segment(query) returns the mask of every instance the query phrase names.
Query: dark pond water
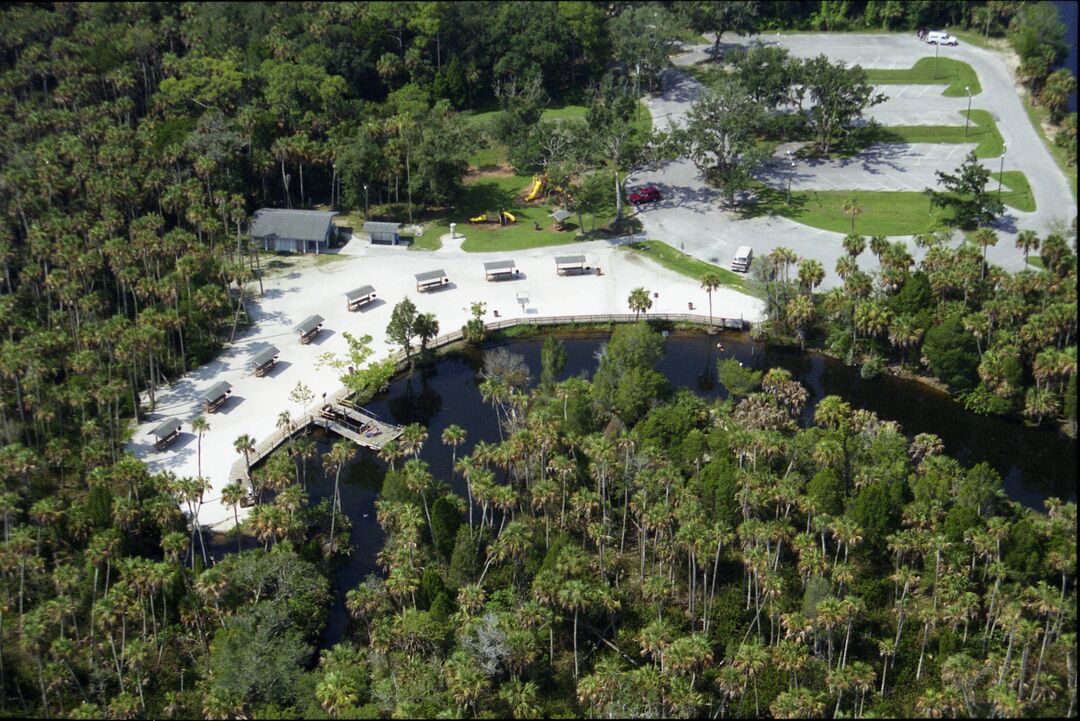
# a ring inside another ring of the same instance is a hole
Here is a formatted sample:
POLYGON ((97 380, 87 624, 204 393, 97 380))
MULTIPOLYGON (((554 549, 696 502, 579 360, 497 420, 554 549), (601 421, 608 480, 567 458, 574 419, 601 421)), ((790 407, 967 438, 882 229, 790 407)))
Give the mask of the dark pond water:
MULTIPOLYGON (((754 368, 786 367, 812 394, 806 413, 810 419, 815 405, 825 395, 838 394, 855 407, 873 410, 880 418, 897 421, 909 436, 924 431, 942 437, 947 451, 967 466, 985 460, 1001 473, 1009 497, 1037 509, 1047 495, 1076 499, 1076 442, 1054 431, 1033 429, 999 419, 971 415, 947 396, 915 383, 885 376, 871 382, 861 380, 857 370, 822 356, 763 347, 743 336, 724 336, 724 353, 717 351, 715 338, 693 333, 670 336, 660 370, 676 385, 685 385, 706 398, 724 398, 725 392, 715 381, 715 362, 721 357, 735 357, 754 368)), ((498 441, 498 431, 493 410, 483 402, 477 387, 481 353, 453 356, 430 368, 396 380, 387 393, 366 406, 384 419, 400 424, 418 422, 428 427, 429 437, 421 455, 437 479, 451 480, 451 450, 440 442, 442 431, 453 422, 466 428, 469 436, 457 454, 464 455, 478 440, 498 441)), ((347 624, 343 595, 377 569, 374 556, 383 545, 383 535, 375 519, 374 507, 385 466, 372 454, 363 450, 346 470, 341 489, 344 506, 352 520, 353 557, 335 573, 337 596, 323 642, 332 644, 342 636, 347 624)), ((563 377, 592 373, 596 365, 595 353, 606 340, 606 333, 563 337, 568 359, 563 377)), ((535 378, 539 376, 541 340, 523 340, 509 346, 512 352, 523 355, 535 378)), ((310 462, 308 487, 314 502, 332 492, 332 477, 310 481, 316 462, 310 462)), ((320 452, 328 452, 334 437, 319 437, 320 452)), ((455 491, 465 496, 463 481, 454 482, 455 491)))
MULTIPOLYGON (((1074 76, 1077 75, 1077 50, 1078 28, 1078 5, 1076 0, 1057 0, 1054 4, 1057 8, 1060 17, 1066 28, 1066 34, 1065 38, 1069 49, 1069 53, 1062 66, 1070 70, 1074 76)), ((1073 112, 1077 110, 1077 94, 1075 90, 1069 98, 1068 111, 1073 112)))

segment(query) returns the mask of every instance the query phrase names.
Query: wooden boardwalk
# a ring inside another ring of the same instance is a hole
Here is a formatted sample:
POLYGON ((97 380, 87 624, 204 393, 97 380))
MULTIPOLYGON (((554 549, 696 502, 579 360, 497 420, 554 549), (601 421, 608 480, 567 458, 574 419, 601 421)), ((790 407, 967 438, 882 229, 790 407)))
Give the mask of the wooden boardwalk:
POLYGON ((381 421, 373 415, 351 404, 343 397, 335 397, 319 408, 317 412, 311 412, 293 423, 288 431, 280 430, 257 445, 246 461, 242 455, 233 465, 230 472, 230 481, 243 483, 251 490, 251 480, 248 474, 248 466, 254 466, 271 454, 278 447, 311 425, 321 427, 348 439, 363 447, 376 450, 402 434, 402 427, 381 421))

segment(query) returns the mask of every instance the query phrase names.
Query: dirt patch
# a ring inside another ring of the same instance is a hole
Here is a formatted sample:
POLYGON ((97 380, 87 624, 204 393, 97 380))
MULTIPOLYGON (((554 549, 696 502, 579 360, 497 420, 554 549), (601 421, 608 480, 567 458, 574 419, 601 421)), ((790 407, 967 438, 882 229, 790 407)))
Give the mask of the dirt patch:
POLYGON ((501 163, 497 165, 486 165, 479 168, 471 166, 466 174, 466 182, 481 180, 487 178, 499 178, 512 177, 516 175, 512 167, 509 163, 501 163))

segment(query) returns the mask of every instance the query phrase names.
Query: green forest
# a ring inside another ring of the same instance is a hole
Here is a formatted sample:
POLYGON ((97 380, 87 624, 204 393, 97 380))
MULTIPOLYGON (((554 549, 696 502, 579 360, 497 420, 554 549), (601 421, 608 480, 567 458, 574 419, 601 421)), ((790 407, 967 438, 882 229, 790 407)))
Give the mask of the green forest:
MULTIPOLYGON (((245 529, 259 545, 214 562, 190 520, 206 480, 153 473, 124 450, 133 422, 154 406, 157 388, 211 359, 243 328, 264 260, 247 242, 250 214, 259 207, 370 209, 373 217, 430 217, 456 203, 475 152, 501 146, 516 173, 556 172, 558 147, 576 149, 562 170, 585 212, 620 221, 624 173, 685 147, 632 121, 640 94, 657 90, 673 41, 718 31, 900 29, 949 24, 1004 35, 1018 3, 872 2, 719 2, 23 3, 1 7, 0 326, 0 716, 88 718, 305 718, 610 716, 1075 715, 1075 504, 1048 499, 1043 513, 1007 501, 997 472, 981 464, 965 469, 933 437, 915 436, 831 397, 818 406, 813 424, 799 421, 807 392, 779 370, 760 376, 727 364, 718 370, 732 398, 712 406, 669 384, 655 369, 664 340, 644 322, 618 329, 591 379, 562 378, 559 343, 550 341, 536 387, 518 357, 490 351, 481 388, 506 437, 498 444, 467 443, 464 430, 433 440, 415 426, 389 451, 377 520, 388 538, 377 559, 384 572, 346 593, 351 622, 344 641, 318 649, 331 604, 334 567, 348 552, 348 520, 334 502, 307 503, 308 465, 338 480, 354 449, 341 444, 320 459, 303 438, 255 471, 260 490, 245 529), (587 107, 573 143, 542 113, 572 105, 587 107), (417 457, 425 441, 454 447, 454 469, 431 469, 417 457), (497 110, 480 134, 469 121, 497 110), (466 483, 465 498, 449 491, 455 477, 466 483)), ((775 333, 828 344, 851 358, 926 355, 931 371, 979 409, 1049 421, 1075 417, 1075 242, 1067 230, 1035 242, 1043 267, 1011 277, 981 263, 988 236, 954 250, 933 241, 920 269, 899 259, 888 289, 845 265, 848 293, 815 298, 788 274, 797 259, 775 259, 761 272, 775 333)), ((1033 79, 1046 78, 1051 62, 1027 37, 1033 79)))

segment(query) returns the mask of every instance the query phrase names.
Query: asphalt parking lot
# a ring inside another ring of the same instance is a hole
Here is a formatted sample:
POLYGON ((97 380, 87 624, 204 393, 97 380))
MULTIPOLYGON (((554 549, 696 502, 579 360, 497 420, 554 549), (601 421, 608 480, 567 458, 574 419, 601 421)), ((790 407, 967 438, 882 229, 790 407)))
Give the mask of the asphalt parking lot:
MULTIPOLYGON (((629 179, 629 187, 653 184, 665 195, 662 202, 641 206, 639 216, 646 234, 708 261, 726 265, 737 246, 750 245, 759 256, 780 245, 794 250, 799 256, 818 259, 828 269, 825 288, 839 284, 832 270, 841 253, 841 234, 819 230, 779 217, 743 219, 720 207, 718 191, 707 186, 691 162, 682 159, 657 170, 638 173, 629 179)), ((1036 212, 1026 214, 1009 208, 998 229, 1002 241, 986 253, 989 261, 1013 271, 1024 268, 1023 255, 1013 244, 1018 231, 1029 228, 1044 236, 1057 223, 1068 223, 1077 211, 1067 181, 1030 124, 1004 62, 998 54, 963 44, 939 49, 942 56, 969 62, 978 74, 984 92, 973 97, 971 108, 990 111, 1006 143, 1005 170, 1020 170, 1026 174, 1036 199, 1036 212)), ((935 171, 953 172, 974 144, 876 145, 848 159, 828 161, 796 161, 792 169, 783 146, 778 150, 774 162, 761 169, 761 179, 775 186, 803 190, 851 190, 920 191, 936 182, 935 171)), ((785 47, 796 57, 814 57, 826 48, 830 57, 870 68, 909 68, 919 59, 934 54, 934 48, 911 35, 823 34, 761 35, 753 40, 785 47)), ((866 113, 884 125, 963 125, 968 99, 942 97, 943 85, 892 85, 879 87, 890 99, 866 113)), ((648 101, 657 128, 681 121, 704 87, 677 67, 708 58, 712 45, 698 45, 675 58, 676 67, 665 72, 663 94, 648 101)), ((874 270, 875 260, 868 251, 859 260, 862 267, 874 270)), ((1002 164, 999 157, 982 161, 995 173, 1002 164)), ((725 44, 745 44, 747 39, 724 35, 725 44)), ((914 257, 921 257, 910 237, 896 237, 907 242, 914 257)))

